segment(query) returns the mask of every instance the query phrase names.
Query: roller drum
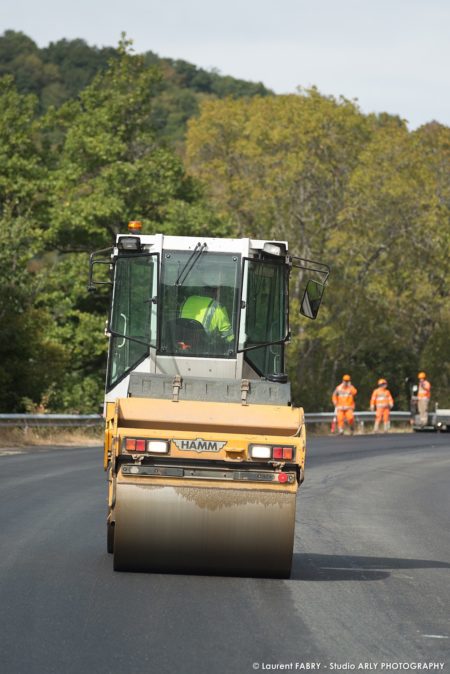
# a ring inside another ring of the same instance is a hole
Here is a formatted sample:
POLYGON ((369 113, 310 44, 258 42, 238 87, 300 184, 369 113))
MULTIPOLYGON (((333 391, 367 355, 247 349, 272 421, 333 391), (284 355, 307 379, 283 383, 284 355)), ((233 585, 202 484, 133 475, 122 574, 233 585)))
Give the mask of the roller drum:
POLYGON ((292 561, 295 519, 296 493, 271 490, 220 488, 123 483, 117 485, 115 512, 114 557, 114 569, 120 571, 140 571, 194 573, 275 577, 289 577, 292 561))

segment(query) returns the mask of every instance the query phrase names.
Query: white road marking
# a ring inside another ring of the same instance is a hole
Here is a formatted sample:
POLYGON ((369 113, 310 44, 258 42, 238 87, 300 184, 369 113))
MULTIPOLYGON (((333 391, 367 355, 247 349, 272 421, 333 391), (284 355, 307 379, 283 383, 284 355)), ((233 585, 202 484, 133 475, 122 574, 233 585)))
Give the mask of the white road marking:
POLYGON ((449 637, 445 635, 438 635, 426 634, 421 635, 426 638, 444 639, 448 639, 449 637))

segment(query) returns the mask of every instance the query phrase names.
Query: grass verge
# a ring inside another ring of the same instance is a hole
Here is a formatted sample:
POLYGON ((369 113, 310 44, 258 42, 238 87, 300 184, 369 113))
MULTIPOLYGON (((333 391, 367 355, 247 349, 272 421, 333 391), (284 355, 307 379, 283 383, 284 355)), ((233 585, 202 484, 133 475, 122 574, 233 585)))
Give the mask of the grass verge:
POLYGON ((90 428, 54 428, 56 427, 16 428, 0 427, 0 448, 18 448, 28 446, 37 446, 54 445, 61 446, 84 445, 103 445, 103 433, 98 427, 90 428))

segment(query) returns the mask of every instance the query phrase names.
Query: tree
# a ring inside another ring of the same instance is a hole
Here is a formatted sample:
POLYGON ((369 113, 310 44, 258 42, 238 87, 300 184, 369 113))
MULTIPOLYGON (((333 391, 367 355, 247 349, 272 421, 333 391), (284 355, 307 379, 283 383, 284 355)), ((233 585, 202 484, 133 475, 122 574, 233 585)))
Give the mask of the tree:
POLYGON ((159 146, 151 122, 151 112, 160 76, 155 69, 146 67, 143 58, 129 53, 126 44, 121 45, 121 58, 111 60, 108 70, 97 75, 94 80, 80 95, 79 100, 68 103, 57 113, 51 112, 46 123, 54 129, 55 123, 60 125, 62 141, 52 146, 56 169, 52 173, 53 205, 49 235, 56 246, 63 250, 89 250, 107 245, 115 234, 125 227, 129 219, 139 219, 152 231, 166 227, 173 231, 177 231, 177 222, 172 218, 182 207, 186 223, 192 206, 194 228, 196 223, 199 195, 198 189, 186 174, 180 159, 169 150, 159 146))
MULTIPOLYGON (((22 32, 18 32, 11 30, 6 30, 0 38, 0 62, 3 68, 8 64, 13 63, 16 58, 25 54, 38 54, 39 49, 34 41, 22 32)), ((2 75, 7 73, 2 72, 2 75)))
POLYGON ((153 69, 146 68, 141 57, 134 57, 123 44, 119 58, 115 57, 106 71, 100 73, 75 102, 71 101, 39 118, 37 101, 34 96, 18 94, 11 78, 0 81, 0 99, 3 114, 0 124, 0 251, 2 258, 0 273, 1 387, 0 404, 4 410, 18 410, 45 402, 48 409, 84 412, 96 410, 101 402, 106 361, 106 341, 102 336, 107 310, 107 294, 87 295, 88 251, 107 246, 130 219, 142 218, 146 230, 171 233, 212 234, 226 231, 227 226, 208 209, 198 185, 185 171, 180 159, 169 150, 158 145, 150 116, 160 75, 153 69))
MULTIPOLYGON (((346 100, 322 96, 314 89, 297 95, 242 101, 212 101, 204 104, 200 117, 191 121, 187 139, 188 165, 195 174, 205 180, 209 194, 220 211, 233 217, 239 235, 290 240, 290 250, 298 256, 322 260, 334 266, 335 259, 327 257, 327 247, 343 203, 345 187, 371 132, 371 125, 354 104, 346 100)), ((324 344, 333 342, 334 332, 330 325, 334 318, 325 302, 319 323, 308 323, 298 317, 299 301, 305 285, 305 277, 302 273, 293 275, 291 286, 291 328, 293 339, 288 351, 295 396, 311 409, 317 409, 325 406, 338 369, 324 354, 324 344)), ((326 299, 331 300, 328 289, 326 299)))
MULTIPOLYGON (((399 404, 406 404, 403 380, 425 366, 432 345, 440 344, 440 356, 432 362, 445 360, 441 327, 448 322, 448 273, 449 233, 448 129, 434 126, 411 135, 400 118, 387 115, 364 116, 350 100, 325 97, 314 89, 298 95, 246 101, 207 101, 198 118, 190 121, 187 143, 188 166, 203 182, 218 211, 231 217, 239 235, 290 240, 290 249, 297 255, 326 262, 333 268, 320 317, 314 324, 298 317, 298 308, 305 281, 303 273, 295 273, 292 278, 290 367, 295 399, 310 409, 328 408, 330 393, 345 371, 350 371, 360 390, 359 404, 366 408, 371 389, 380 375, 388 378, 399 404)), ((433 370, 437 392, 448 385, 448 370, 433 370)))
POLYGON ((37 139, 36 110, 37 102, 35 97, 19 95, 10 77, 0 79, 0 103, 2 111, 0 122, 0 361, 0 408, 4 411, 20 411, 24 409, 25 400, 29 398, 39 402, 53 379, 59 375, 62 364, 61 348, 46 333, 50 318, 46 311, 36 309, 33 305, 40 288, 41 277, 33 265, 34 258, 42 249, 42 238, 38 223, 45 213, 46 206, 45 189, 47 175, 42 163, 37 139))
MULTIPOLYGON (((119 58, 120 54, 116 48, 91 46, 81 39, 63 39, 50 43, 46 48, 39 48, 34 41, 22 33, 9 30, 0 36, 0 74, 12 74, 20 93, 35 93, 39 100, 39 111, 43 112, 53 107, 59 107, 66 101, 76 98, 80 92, 88 86, 96 75, 106 70, 111 59, 119 58)), ((145 65, 157 69, 161 76, 158 85, 152 87, 154 104, 150 120, 158 138, 180 150, 185 133, 187 120, 198 112, 199 102, 206 97, 235 97, 264 96, 273 94, 260 83, 256 84, 221 75, 216 71, 207 71, 185 61, 162 58, 152 52, 146 52, 143 56, 145 65)))
POLYGON ((0 75, 10 74, 14 79, 15 84, 20 93, 33 93, 39 98, 39 111, 52 104, 60 104, 67 96, 58 67, 51 63, 46 63, 43 57, 42 52, 32 40, 22 33, 13 31, 6 31, 0 38, 0 75))
POLYGON ((61 79, 64 83, 65 99, 74 98, 90 83, 97 73, 106 70, 110 60, 117 57, 117 50, 111 47, 99 48, 95 46, 90 46, 82 39, 71 40, 63 39, 51 43, 40 51, 42 60, 58 69, 61 79))
POLYGON ((41 121, 41 131, 49 181, 49 215, 43 234, 45 245, 53 254, 43 262, 46 273, 46 282, 37 305, 39 309, 50 314, 52 321, 48 335, 62 348, 66 367, 64 378, 52 387, 49 398, 51 408, 85 412, 95 409, 101 404, 106 360, 106 340, 102 337, 107 313, 107 292, 88 296, 86 289, 89 251, 111 245, 117 232, 126 231, 127 222, 132 219, 143 220, 144 231, 178 234, 222 232, 227 225, 214 216, 203 201, 200 188, 186 173, 180 159, 173 152, 159 145, 152 127, 151 113, 160 78, 155 69, 146 67, 143 58, 132 54, 127 43, 122 43, 119 58, 112 59, 107 70, 98 74, 76 101, 70 101, 58 110, 51 110, 41 121))

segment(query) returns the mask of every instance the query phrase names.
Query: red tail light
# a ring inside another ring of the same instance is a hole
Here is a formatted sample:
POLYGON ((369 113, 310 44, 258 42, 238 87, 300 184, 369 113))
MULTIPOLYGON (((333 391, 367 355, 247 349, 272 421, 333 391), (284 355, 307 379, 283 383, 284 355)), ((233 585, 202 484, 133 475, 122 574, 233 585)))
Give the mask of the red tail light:
POLYGON ((146 439, 126 438, 125 443, 125 447, 126 451, 131 452, 146 452, 146 439))
POLYGON ((278 475, 278 481, 281 483, 286 483, 288 480, 288 475, 285 473, 281 473, 281 471, 278 475))
POLYGON ((291 447, 274 446, 272 453, 272 458, 278 460, 284 460, 291 461, 293 458, 293 448, 291 447))
POLYGON ((149 438, 125 438, 122 446, 124 450, 131 453, 168 454, 170 449, 170 443, 168 440, 149 438))

